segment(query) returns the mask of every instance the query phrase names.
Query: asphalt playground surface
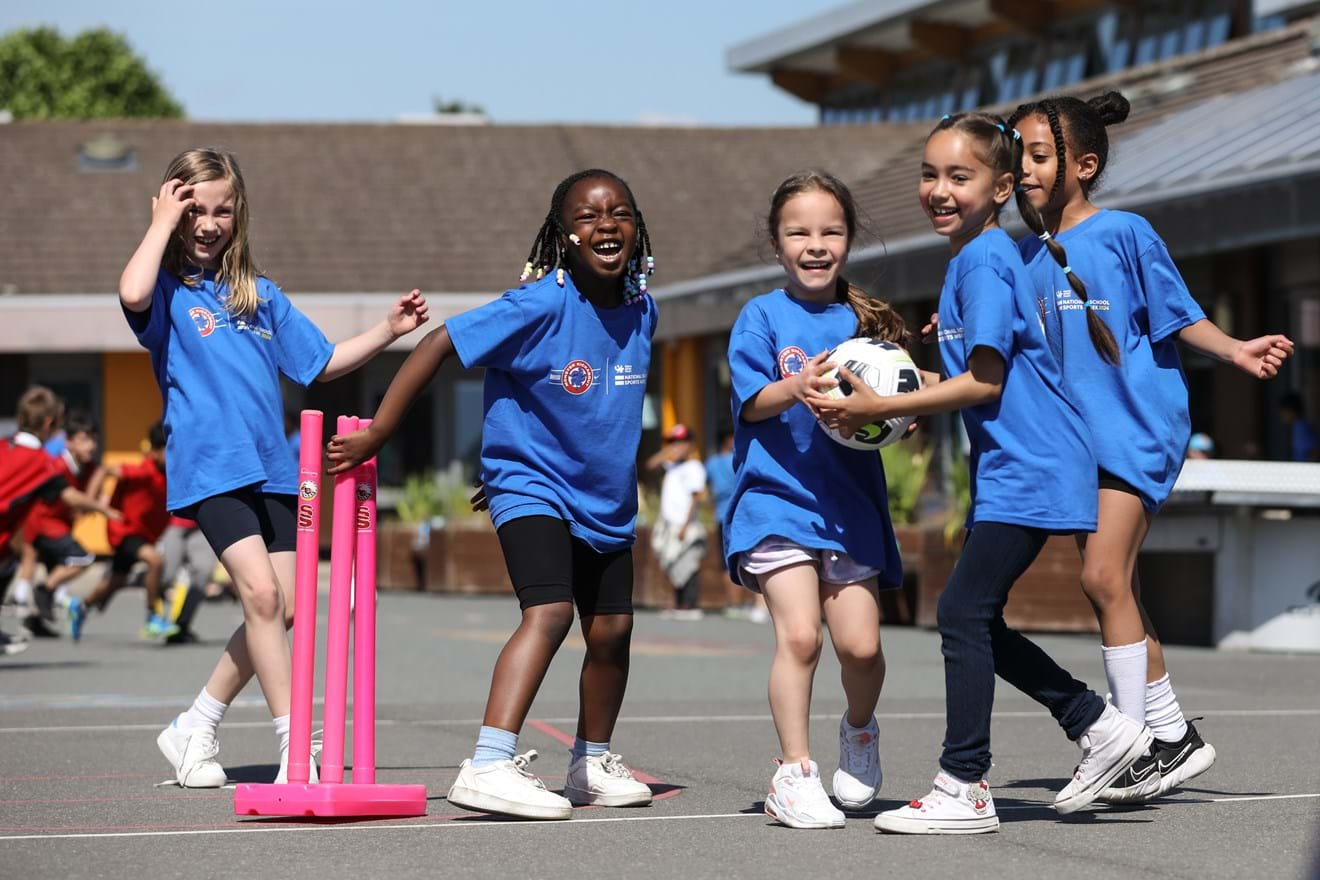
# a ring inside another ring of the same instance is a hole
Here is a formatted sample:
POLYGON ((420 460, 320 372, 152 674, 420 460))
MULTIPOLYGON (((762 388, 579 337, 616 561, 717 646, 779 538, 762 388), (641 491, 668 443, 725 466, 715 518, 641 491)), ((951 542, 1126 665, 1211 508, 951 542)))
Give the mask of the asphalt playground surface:
MULTIPOLYGON (((378 781, 425 783, 429 815, 417 819, 361 821, 241 819, 233 815, 231 790, 179 790, 155 745, 156 733, 196 695, 240 613, 233 604, 207 604, 197 619, 205 644, 165 648, 136 640, 142 599, 130 591, 89 622, 82 642, 44 641, 0 662, 0 877, 501 877, 850 877, 883 875, 935 877, 1313 877, 1320 834, 1320 657, 1244 654, 1171 647, 1169 658, 1179 699, 1220 754, 1215 768, 1174 795, 1138 809, 1096 808, 1063 818, 1049 807, 1078 755, 1044 711, 1002 683, 997 694, 991 782, 1002 825, 997 834, 958 837, 900 837, 875 833, 868 813, 856 815, 843 830, 795 831, 775 825, 761 811, 777 748, 764 691, 773 638, 769 627, 717 617, 674 623, 649 612, 637 615, 630 692, 612 745, 657 793, 653 807, 636 809, 579 808, 567 823, 499 821, 450 806, 443 797, 474 741, 495 656, 518 619, 514 600, 385 594, 379 603, 378 781)), ((884 783, 878 808, 890 808, 928 791, 943 734, 942 663, 935 633, 887 627, 884 638, 889 673, 878 711, 884 783)), ((562 788, 575 716, 581 642, 574 635, 557 657, 518 745, 541 753, 533 767, 553 790, 562 788)), ((266 707, 254 682, 225 716, 219 756, 232 781, 270 781, 278 754, 266 707)), ((827 643, 813 702, 812 744, 827 780, 837 758, 837 723, 844 701, 827 643)), ((1041 637, 1039 641, 1065 665, 1103 692, 1098 643, 1091 637, 1041 637)))

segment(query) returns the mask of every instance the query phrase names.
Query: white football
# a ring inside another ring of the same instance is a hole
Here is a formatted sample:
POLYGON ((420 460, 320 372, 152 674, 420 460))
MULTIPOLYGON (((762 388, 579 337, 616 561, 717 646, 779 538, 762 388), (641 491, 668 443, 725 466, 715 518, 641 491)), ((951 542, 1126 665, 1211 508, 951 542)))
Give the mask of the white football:
MULTIPOLYGON (((920 373, 907 351, 893 342, 867 338, 854 338, 843 342, 830 352, 828 360, 838 366, 844 366, 883 397, 918 390, 922 385, 920 373)), ((864 450, 878 450, 901 440, 913 421, 914 417, 902 417, 865 425, 851 437, 847 437, 819 422, 821 429, 835 441, 850 448, 864 450)), ((852 384, 840 378, 838 385, 827 392, 829 397, 842 398, 852 394, 852 384)), ((837 378, 837 369, 824 374, 830 378, 837 378)))

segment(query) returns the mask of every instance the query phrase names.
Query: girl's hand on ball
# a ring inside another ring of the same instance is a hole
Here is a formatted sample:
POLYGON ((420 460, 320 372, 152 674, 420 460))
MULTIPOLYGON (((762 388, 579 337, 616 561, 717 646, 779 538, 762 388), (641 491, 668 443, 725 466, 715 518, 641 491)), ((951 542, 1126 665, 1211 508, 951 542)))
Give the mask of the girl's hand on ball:
POLYGON ((801 371, 787 380, 793 396, 796 400, 810 405, 811 401, 823 397, 827 391, 837 386, 838 382, 834 379, 826 378, 824 374, 834 369, 835 365, 828 361, 829 352, 825 351, 811 358, 801 371))
POLYGON ((867 424, 884 419, 885 399, 878 394, 866 383, 845 367, 840 367, 838 376, 852 385, 852 393, 842 398, 814 397, 812 401, 812 409, 825 424, 845 436, 852 436, 867 424))
POLYGON ((375 456, 384 442, 373 434, 372 429, 369 427, 346 436, 334 435, 327 445, 327 455, 332 465, 327 472, 331 474, 340 474, 375 456))

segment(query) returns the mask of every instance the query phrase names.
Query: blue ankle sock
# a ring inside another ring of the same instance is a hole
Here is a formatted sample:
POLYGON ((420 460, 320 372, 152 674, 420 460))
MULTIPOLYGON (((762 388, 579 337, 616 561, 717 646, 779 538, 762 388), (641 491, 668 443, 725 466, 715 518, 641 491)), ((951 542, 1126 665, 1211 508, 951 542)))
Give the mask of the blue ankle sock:
POLYGON ((495 727, 481 726, 471 766, 482 767, 503 760, 512 760, 515 755, 518 734, 495 727))
POLYGON ((575 761, 584 756, 599 756, 608 752, 609 742, 600 743, 587 741, 579 737, 575 737, 575 742, 571 749, 571 759, 575 761))

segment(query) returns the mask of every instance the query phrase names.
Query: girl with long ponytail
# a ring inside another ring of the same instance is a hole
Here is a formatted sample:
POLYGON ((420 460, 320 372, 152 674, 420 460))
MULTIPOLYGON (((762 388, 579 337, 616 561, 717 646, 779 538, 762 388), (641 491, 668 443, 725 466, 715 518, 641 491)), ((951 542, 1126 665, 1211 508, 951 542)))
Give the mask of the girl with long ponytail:
POLYGON ((1230 338, 1209 321, 1187 289, 1164 244, 1148 222, 1136 214, 1097 208, 1090 200, 1106 168, 1110 148, 1106 128, 1127 118, 1130 104, 1120 93, 1111 92, 1084 101, 1074 97, 1052 97, 1018 107, 1008 122, 1020 132, 1024 163, 1016 201, 1032 234, 1018 245, 1038 290, 1052 297, 1062 318, 1064 373, 1069 395, 1087 421, 1098 466, 1098 522, 1095 534, 1076 536, 1083 559, 1082 586, 1099 619, 1108 685, 1118 711, 1150 727, 1156 738, 1149 751, 1097 798, 1114 804, 1152 799, 1210 768, 1216 752, 1185 719, 1170 684, 1160 643, 1140 603, 1135 561, 1152 519, 1169 495, 1183 463, 1190 432, 1187 390, 1175 339, 1262 380, 1273 377, 1294 346, 1284 335, 1270 335, 1247 341, 1230 338))

